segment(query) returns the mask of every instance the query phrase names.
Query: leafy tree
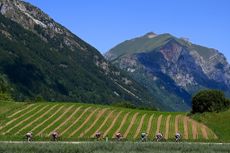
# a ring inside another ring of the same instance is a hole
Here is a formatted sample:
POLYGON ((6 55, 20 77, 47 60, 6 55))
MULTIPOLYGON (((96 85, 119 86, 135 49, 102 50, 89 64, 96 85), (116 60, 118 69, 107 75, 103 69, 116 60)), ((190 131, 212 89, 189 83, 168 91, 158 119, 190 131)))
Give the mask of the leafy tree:
POLYGON ((218 112, 224 110, 230 106, 229 104, 230 104, 229 100, 226 98, 225 97, 223 92, 218 90, 203 90, 196 94, 192 99, 192 113, 196 113, 211 112, 218 112))

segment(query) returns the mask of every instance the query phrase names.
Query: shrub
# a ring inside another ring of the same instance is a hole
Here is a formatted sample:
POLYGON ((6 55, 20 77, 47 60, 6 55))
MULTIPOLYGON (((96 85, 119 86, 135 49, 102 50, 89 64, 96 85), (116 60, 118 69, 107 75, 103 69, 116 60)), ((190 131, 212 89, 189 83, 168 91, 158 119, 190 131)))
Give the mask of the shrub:
POLYGON ((6 77, 0 74, 0 101, 12 101, 13 100, 10 93, 10 87, 6 78, 6 77))
POLYGON ((112 106, 118 107, 129 108, 134 109, 137 107, 131 103, 127 101, 123 101, 121 102, 113 103, 112 106))
POLYGON ((218 90, 203 90, 196 94, 192 99, 192 113, 196 113, 211 112, 218 112, 224 110, 229 107, 230 102, 229 102, 230 100, 226 99, 223 92, 218 90))
POLYGON ((13 101, 13 100, 10 94, 6 93, 1 93, 0 91, 0 101, 13 101))
POLYGON ((34 100, 34 102, 45 102, 45 99, 40 95, 38 96, 36 96, 34 100))

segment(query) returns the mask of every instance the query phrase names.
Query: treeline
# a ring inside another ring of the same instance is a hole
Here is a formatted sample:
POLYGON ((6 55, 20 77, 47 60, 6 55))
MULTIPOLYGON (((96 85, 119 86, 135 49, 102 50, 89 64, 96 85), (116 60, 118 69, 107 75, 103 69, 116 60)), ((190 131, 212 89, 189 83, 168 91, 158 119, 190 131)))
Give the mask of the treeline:
POLYGON ((111 104, 112 106, 117 107, 127 108, 132 109, 147 110, 156 111, 157 109, 153 107, 143 106, 137 106, 128 101, 119 101, 121 102, 116 102, 111 104))

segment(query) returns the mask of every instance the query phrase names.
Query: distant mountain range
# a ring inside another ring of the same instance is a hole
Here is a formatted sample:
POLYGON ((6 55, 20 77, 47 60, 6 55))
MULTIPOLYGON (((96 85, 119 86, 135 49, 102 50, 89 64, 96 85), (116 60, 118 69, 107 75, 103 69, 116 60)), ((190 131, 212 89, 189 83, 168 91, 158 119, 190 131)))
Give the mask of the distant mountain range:
POLYGON ((88 44, 61 25, 56 22, 46 14, 39 9, 25 2, 18 0, 0 0, 0 93, 5 92, 7 87, 15 99, 20 101, 41 98, 50 101, 76 101, 81 102, 109 104, 122 101, 129 101, 137 106, 154 107, 159 110, 184 111, 191 109, 191 98, 193 94, 202 89, 210 88, 223 90, 228 95, 230 95, 230 67, 223 54, 219 53, 217 50, 193 44, 185 39, 180 39, 168 34, 164 34, 158 35, 153 33, 149 33, 141 37, 126 41, 118 45, 105 54, 106 59, 95 48, 88 44))
POLYGON ((118 68, 119 68, 125 71, 135 80, 146 87, 157 100, 160 105, 156 106, 162 109, 179 111, 184 110, 189 110, 191 106, 191 96, 202 89, 207 89, 205 88, 223 90, 228 97, 230 94, 230 66, 223 54, 214 49, 209 48, 194 44, 183 38, 177 38, 169 34, 164 34, 158 35, 151 32, 143 36, 126 41, 119 44, 106 53, 105 57, 118 68))
POLYGON ((110 104, 114 102, 125 101, 130 101, 136 105, 154 107, 157 102, 147 89, 136 82, 123 72, 106 61, 104 57, 93 47, 85 42, 61 25, 57 23, 46 14, 39 9, 25 2, 18 0, 0 0, 0 89, 3 89, 3 86, 9 86, 10 91, 17 100, 24 100, 40 98, 51 101, 74 101, 92 103, 97 103, 110 104))

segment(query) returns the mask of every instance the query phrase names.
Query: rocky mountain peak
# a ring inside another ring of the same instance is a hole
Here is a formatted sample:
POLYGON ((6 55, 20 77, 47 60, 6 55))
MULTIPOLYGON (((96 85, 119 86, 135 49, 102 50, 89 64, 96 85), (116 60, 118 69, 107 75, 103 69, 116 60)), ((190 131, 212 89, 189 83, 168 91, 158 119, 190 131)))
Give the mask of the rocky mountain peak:
POLYGON ((1 14, 20 24, 25 28, 32 30, 38 26, 39 26, 43 28, 47 28, 47 30, 49 30, 53 32, 61 34, 65 33, 65 29, 63 32, 63 27, 53 21, 48 15, 43 12, 38 8, 34 6, 30 5, 30 4, 20 0, 1 0, 0 3, 0 10, 1 14))
POLYGON ((45 13, 38 8, 26 2, 19 0, 1 0, 0 3, 0 10, 1 14, 10 19, 21 25, 26 29, 30 30, 46 41, 48 41, 48 39, 52 39, 56 37, 63 37, 64 41, 58 45, 62 48, 65 45, 71 48, 72 52, 73 50, 74 52, 75 48, 79 48, 82 50, 87 50, 85 45, 81 45, 75 40, 77 39, 81 40, 75 35, 69 31, 69 30, 57 23, 45 13))
POLYGON ((152 38, 156 37, 158 35, 153 32, 150 32, 146 34, 145 33, 144 37, 147 37, 151 39, 152 38))
POLYGON ((160 52, 164 55, 164 58, 168 61, 172 61, 173 63, 177 62, 177 60, 179 57, 183 49, 183 48, 178 42, 173 39, 171 40, 166 44, 160 48, 160 52))
POLYGON ((194 44, 186 39, 180 39, 169 34, 163 34, 157 35, 153 33, 148 33, 146 35, 132 39, 119 44, 112 49, 106 54, 108 58, 113 64, 127 72, 135 80, 146 87, 164 106, 176 110, 184 110, 191 106, 191 98, 193 94, 202 89, 208 88, 222 90, 228 95, 230 95, 230 66, 223 54, 214 49, 194 44), (154 38, 147 39, 152 36, 154 38))

